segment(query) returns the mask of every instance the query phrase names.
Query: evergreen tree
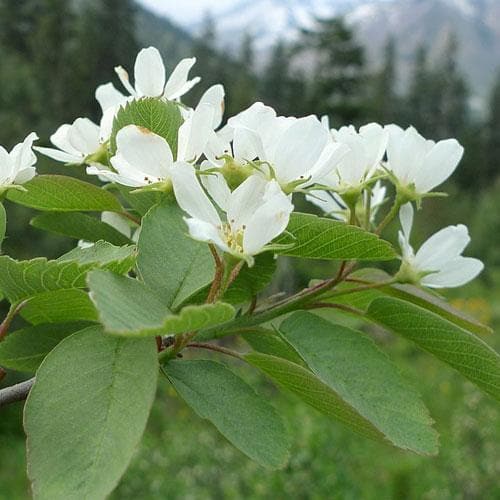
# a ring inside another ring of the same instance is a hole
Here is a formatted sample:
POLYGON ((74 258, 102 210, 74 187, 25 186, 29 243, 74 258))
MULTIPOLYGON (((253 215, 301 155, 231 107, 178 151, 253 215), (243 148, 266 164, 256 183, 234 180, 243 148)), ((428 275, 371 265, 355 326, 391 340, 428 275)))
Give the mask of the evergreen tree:
POLYGON ((372 85, 370 110, 372 115, 372 120, 382 123, 391 123, 397 121, 400 104, 396 89, 397 82, 396 65, 396 46, 393 38, 389 38, 385 46, 384 53, 384 59, 381 68, 374 76, 372 85))
POLYGON ((301 48, 311 51, 315 61, 314 67, 311 73, 312 77, 310 93, 310 110, 317 114, 329 114, 336 125, 353 122, 361 118, 366 101, 364 81, 365 65, 364 49, 357 42, 352 31, 341 17, 332 19, 317 19, 316 24, 316 29, 303 31, 301 48))
POLYGON ((94 110, 95 115, 98 108, 93 95, 93 91, 97 86, 114 78, 113 66, 121 65, 131 70, 139 47, 135 35, 135 22, 136 6, 134 0, 87 0, 82 9, 79 26, 78 43, 75 49, 74 57, 78 60, 78 69, 76 74, 79 84, 74 90, 81 100, 80 105, 82 110, 94 110))
POLYGON ((500 72, 499 72, 492 90, 488 105, 489 113, 485 129, 485 165, 484 172, 481 176, 481 180, 486 184, 490 183, 500 177, 500 72))

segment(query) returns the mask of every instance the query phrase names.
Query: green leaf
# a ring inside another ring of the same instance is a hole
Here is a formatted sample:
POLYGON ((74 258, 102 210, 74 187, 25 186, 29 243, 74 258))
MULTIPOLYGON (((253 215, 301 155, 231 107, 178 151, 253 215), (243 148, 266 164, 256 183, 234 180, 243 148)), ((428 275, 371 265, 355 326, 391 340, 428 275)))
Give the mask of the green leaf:
POLYGON ((93 268, 100 268, 111 269, 117 272, 127 272, 133 265, 135 255, 134 246, 122 247, 115 247, 105 242, 101 242, 91 247, 84 249, 78 248, 54 261, 49 261, 43 257, 27 261, 17 261, 7 256, 0 256, 0 289, 11 303, 46 292, 64 289, 77 288, 83 288, 87 285, 85 279, 88 271, 93 268))
POLYGON ((44 292, 55 290, 73 288, 81 288, 85 287, 85 275, 89 267, 87 266, 81 266, 76 262, 65 262, 49 261, 44 258, 38 258, 27 261, 17 261, 7 256, 0 256, 0 289, 12 304, 13 303, 44 292))
POLYGON ((154 205, 157 205, 163 202, 167 203, 173 197, 172 193, 166 193, 162 191, 136 191, 136 188, 131 188, 120 185, 115 185, 116 189, 120 192, 127 204, 141 216, 145 216, 154 205))
POLYGON ((125 245, 131 243, 130 239, 105 222, 103 222, 92 216, 78 212, 56 213, 47 212, 35 217, 29 222, 33 227, 54 233, 64 235, 73 238, 93 242, 104 240, 116 245, 125 245))
POLYGON ((187 306, 181 309, 178 314, 172 314, 162 301, 158 298, 158 294, 140 281, 105 271, 96 270, 89 273, 88 284, 91 291, 91 297, 98 310, 100 320, 108 333, 132 337, 151 336, 166 334, 175 334, 190 331, 194 331, 223 323, 234 318, 235 310, 231 305, 222 302, 193 306, 187 306))
POLYGON ((301 366, 307 366, 302 359, 292 346, 276 333, 270 330, 263 328, 258 328, 242 335, 243 339, 257 352, 285 359, 301 366))
POLYGON ((111 193, 96 186, 72 177, 57 175, 39 175, 23 185, 27 191, 9 190, 7 194, 8 199, 19 204, 40 210, 65 212, 78 211, 122 211, 122 207, 118 201, 111 193))
POLYGON ((427 310, 415 305, 393 298, 378 298, 368 308, 368 316, 390 330, 414 342, 420 347, 454 368, 471 381, 498 400, 500 400, 500 355, 480 339, 471 333, 427 310))
POLYGON ((258 353, 245 354, 245 360, 262 371, 282 387, 292 392, 306 403, 321 412, 339 421, 357 433, 365 437, 378 440, 383 440, 384 436, 371 422, 359 414, 354 408, 344 401, 338 393, 319 379, 307 369, 281 357, 258 353))
POLYGON ((5 209, 2 203, 0 203, 0 250, 1 252, 1 247, 6 234, 6 226, 7 222, 6 213, 5 209))
POLYGON ((23 328, 10 333, 0 344, 0 365, 7 368, 19 371, 35 372, 42 361, 53 348, 66 337, 89 326, 87 322, 73 322, 75 323, 57 324, 46 324, 23 328))
POLYGON ((83 248, 77 247, 57 259, 57 262, 75 261, 82 265, 104 268, 112 271, 118 274, 125 274, 134 266, 136 258, 136 247, 132 245, 118 247, 104 241, 97 241, 93 246, 83 248))
POLYGON ((144 218, 138 244, 138 253, 137 266, 141 276, 146 284, 160 295, 167 305, 173 309, 178 307, 190 297, 210 283, 214 277, 215 269, 213 258, 207 245, 193 240, 187 234, 187 229, 182 212, 178 206, 166 204, 153 208, 144 218))
POLYGON ((27 439, 28 476, 32 480, 33 497, 40 500, 103 499, 114 489, 129 463, 142 436, 156 391, 158 368, 156 344, 153 339, 126 340, 103 335, 100 327, 91 327, 65 339, 45 358, 37 372, 37 378, 25 405, 24 422, 27 439))
POLYGON ((254 266, 250 268, 248 266, 244 266, 236 279, 231 285, 224 295, 223 299, 229 303, 238 304, 251 301, 253 297, 259 294, 271 281, 276 269, 276 260, 273 254, 268 252, 261 255, 256 256, 254 266))
POLYGON ((156 98, 143 98, 138 100, 134 100, 129 102, 120 108, 114 120, 110 143, 111 154, 116 152, 116 135, 121 128, 133 124, 147 129, 164 138, 169 144, 175 159, 177 152, 177 144, 178 130, 183 121, 182 116, 179 109, 179 105, 171 101, 167 101, 156 98))
POLYGON ((390 243, 373 234, 356 227, 337 221, 308 214, 292 213, 286 232, 274 242, 278 244, 289 245, 294 244, 293 246, 279 250, 275 253, 290 256, 317 259, 357 260, 393 260, 396 255, 390 243))
POLYGON ((173 360, 163 366, 163 371, 179 394, 200 417, 208 420, 236 447, 252 459, 264 466, 275 469, 284 466, 288 457, 289 439, 286 430, 280 417, 272 406, 264 398, 260 396, 238 376, 222 364, 207 360, 195 360, 177 361, 173 360))
POLYGON ((431 426, 432 421, 416 390, 403 377, 399 371, 377 347, 370 338, 360 332, 332 323, 313 314, 305 312, 295 312, 280 325, 280 331, 301 356, 316 376, 339 395, 348 404, 386 436, 388 440, 398 447, 425 454, 435 454, 437 450, 437 435, 431 426))
POLYGON ((36 295, 28 300, 26 304, 21 310, 21 315, 24 319, 33 324, 50 323, 64 323, 70 321, 89 321, 94 322, 98 321, 97 311, 90 298, 86 292, 80 289, 72 288, 74 289, 64 289, 45 292, 36 295))

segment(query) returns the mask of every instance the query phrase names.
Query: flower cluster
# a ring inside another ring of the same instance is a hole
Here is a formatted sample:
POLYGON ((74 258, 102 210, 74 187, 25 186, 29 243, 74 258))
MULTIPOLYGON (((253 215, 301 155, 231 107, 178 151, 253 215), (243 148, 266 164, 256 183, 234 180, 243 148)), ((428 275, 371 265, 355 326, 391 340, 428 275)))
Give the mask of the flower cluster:
MULTIPOLYGON (((460 256, 469 239, 467 229, 461 225, 444 229, 429 239, 415 255, 409 242, 414 203, 419 207, 423 198, 440 194, 432 192, 453 173, 463 154, 463 147, 454 139, 435 142, 424 139, 412 126, 405 130, 395 125, 368 124, 357 129, 352 126, 330 129, 327 118, 319 119, 313 115, 300 118, 280 116, 270 107, 258 102, 228 120, 223 127, 224 88, 216 84, 205 92, 195 108, 188 107, 179 100, 201 79, 188 77, 195 58, 181 60, 167 80, 163 61, 157 49, 150 47, 140 51, 135 62, 133 86, 123 67, 114 68, 128 95, 124 95, 110 83, 99 86, 95 94, 103 112, 99 125, 86 118, 78 118, 71 124, 63 124, 50 138, 54 148, 34 147, 41 153, 60 162, 86 165, 88 174, 98 176, 104 182, 114 183, 140 190, 173 191, 178 204, 186 213, 186 224, 192 238, 214 245, 224 252, 252 264, 255 255, 273 248, 273 240, 287 229, 295 197, 301 193, 328 216, 378 234, 399 212, 402 228, 399 236, 402 253, 402 266, 397 276, 398 280, 434 287, 458 286, 475 277, 482 269, 481 261, 460 256), (117 116, 126 108, 149 99, 172 107, 180 120, 174 134, 163 134, 138 123, 129 123, 116 130, 117 116), (391 192, 395 193, 392 207, 377 225, 377 218, 391 192)), ((37 135, 31 134, 9 154, 0 147, 1 189, 24 183, 35 174, 35 160, 31 147, 37 135)))

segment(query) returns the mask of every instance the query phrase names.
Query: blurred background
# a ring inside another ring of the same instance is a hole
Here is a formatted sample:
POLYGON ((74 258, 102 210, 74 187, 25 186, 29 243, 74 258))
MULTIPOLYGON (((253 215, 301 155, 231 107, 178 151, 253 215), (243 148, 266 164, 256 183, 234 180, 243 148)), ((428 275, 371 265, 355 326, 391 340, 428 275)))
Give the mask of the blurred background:
MULTIPOLYGON (((0 0, 0 145, 10 148, 34 129, 44 144, 59 125, 84 115, 98 122, 100 116, 93 92, 98 85, 112 80, 119 87, 112 67, 121 64, 131 71, 139 48, 154 44, 161 52, 169 72, 182 57, 197 56, 193 73, 204 79, 184 100, 192 105, 211 84, 222 82, 226 89, 226 116, 234 114, 259 99, 284 115, 327 114, 333 127, 375 121, 416 127, 425 137, 437 140, 455 136, 465 147, 464 158, 452 179, 442 188, 450 194, 449 199, 426 200, 413 237, 415 246, 446 224, 467 223, 473 239, 466 253, 482 259, 487 267, 480 278, 461 290, 445 293, 455 305, 494 327, 500 325, 500 23, 500 0, 139 0, 0 0)), ((251 463, 195 415, 163 385, 142 446, 113 498, 121 499, 198 498, 364 498, 487 499, 500 498, 500 407, 449 369, 402 341, 379 332, 376 337, 405 373, 418 384, 441 433, 441 454, 432 458, 413 456, 360 438, 293 399, 280 395, 249 370, 242 375, 260 387, 288 417, 294 440, 292 459, 285 471, 269 472, 251 463)), ((0 423, 0 500, 30 498, 24 470, 24 446, 19 407, 2 412, 0 423)), ((17 258, 56 257, 73 246, 73 241, 45 234, 29 226, 31 211, 7 203, 8 235, 3 251, 17 258)), ((332 273, 332 266, 320 263, 299 267, 293 262, 286 264, 281 279, 288 289, 332 273)), ((39 158, 39 170, 80 176, 84 172, 39 158)), ((499 350, 499 335, 484 339, 499 350)), ((301 209, 313 210, 301 201, 301 209)))

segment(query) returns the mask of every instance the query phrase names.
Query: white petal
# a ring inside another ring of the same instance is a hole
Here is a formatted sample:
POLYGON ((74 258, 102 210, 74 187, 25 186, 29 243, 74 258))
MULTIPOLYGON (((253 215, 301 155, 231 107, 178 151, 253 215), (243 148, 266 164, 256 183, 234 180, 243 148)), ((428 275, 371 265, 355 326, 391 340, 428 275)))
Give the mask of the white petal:
POLYGON ((126 101, 126 97, 120 92, 116 89, 112 83, 109 83, 98 86, 96 90, 95 95, 96 99, 100 106, 103 113, 109 108, 118 106, 122 104, 126 101))
POLYGON ((262 142, 258 133, 253 130, 239 127, 234 130, 233 141, 233 153, 234 159, 238 162, 251 161, 259 157, 259 158, 263 159, 264 155, 262 142))
POLYGON ((50 136, 51 143, 59 149, 75 157, 81 157, 81 152, 75 149, 71 144, 68 139, 69 133, 71 126, 70 124, 63 124, 57 129, 55 133, 50 136))
POLYGON ((124 176, 104 168, 99 168, 95 165, 87 166, 86 173, 89 175, 94 175, 98 176, 101 181, 106 182, 111 182, 119 184, 130 187, 141 187, 147 184, 140 178, 135 179, 132 177, 124 176))
POLYGON ((390 133, 377 123, 371 123, 359 128, 359 134, 363 141, 363 147, 365 151, 367 164, 367 174, 378 167, 386 151, 390 133))
POLYGON ((429 238, 421 247, 416 254, 415 263, 420 270, 426 271, 439 270, 450 260, 452 260, 461 254, 470 241, 470 237, 466 226, 461 225, 449 226, 440 230, 429 238))
POLYGON ((226 252, 230 252, 230 249, 222 239, 217 227, 205 221, 193 218, 184 218, 188 226, 190 235, 194 239, 200 241, 213 243, 226 252))
MULTIPOLYGON (((229 200, 231 195, 231 191, 223 175, 218 172, 212 172, 208 174, 200 176, 200 180, 210 196, 222 210, 226 211, 228 206, 229 200)), ((204 161, 201 166, 201 171, 213 168, 213 166, 209 161, 204 161)))
POLYGON ((309 173, 311 179, 308 184, 319 182, 326 176, 335 170, 335 169, 347 154, 349 150, 347 146, 331 141, 329 141, 323 150, 318 160, 309 173))
POLYGON ((202 155, 213 130, 213 124, 215 109, 212 105, 206 103, 198 106, 191 116, 180 126, 178 133, 178 144, 177 161, 196 161, 202 155))
POLYGON ((30 167, 36 163, 36 157, 32 149, 34 141, 39 139, 36 133, 32 132, 26 137, 22 143, 16 145, 13 149, 10 155, 13 161, 14 173, 17 173, 26 168, 30 167))
POLYGON ((262 201, 268 182, 259 175, 253 175, 248 178, 233 191, 229 200, 228 199, 227 218, 233 231, 237 231, 244 225, 246 225, 258 208, 262 205, 262 201))
POLYGON ((0 145, 0 186, 3 185, 12 183, 13 179, 13 163, 11 158, 8 152, 0 145))
POLYGON ((224 88, 221 84, 217 84, 210 87, 202 96, 198 104, 197 108, 205 104, 213 106, 215 111, 213 119, 212 128, 214 130, 218 128, 221 124, 224 110, 224 99, 225 93, 224 88))
POLYGON ((115 116, 120 107, 121 106, 109 107, 105 112, 104 112, 100 122, 99 133, 99 141, 102 143, 108 141, 111 135, 112 131, 113 124, 115 116))
POLYGON ((118 76, 122 84, 129 93, 132 96, 137 97, 137 94, 135 90, 132 86, 130 82, 129 76, 127 72, 123 67, 119 66, 118 66, 114 68, 116 73, 118 76))
POLYGON ((189 163, 175 163, 172 169, 172 177, 174 192, 179 206, 192 217, 216 226, 221 224, 220 218, 215 208, 202 188, 197 178, 195 170, 189 163))
POLYGON ((128 221, 122 216, 114 212, 103 211, 101 215, 101 220, 112 227, 125 236, 129 238, 131 237, 131 227, 128 221))
POLYGON ((427 153, 419 170, 415 183, 417 191, 421 193, 428 192, 446 180, 455 170, 463 155, 464 149, 455 139, 447 139, 449 140, 440 141, 427 153))
MULTIPOLYGON (((116 138, 117 144, 117 157, 118 155, 139 172, 143 173, 145 178, 151 176, 156 178, 165 179, 169 177, 173 159, 171 150, 165 139, 147 129, 133 125, 128 125, 119 131, 116 138)), ((111 160, 114 167, 118 169, 113 161, 114 157, 111 160)))
POLYGON ((272 185, 267 188, 273 190, 274 194, 268 197, 265 202, 255 212, 247 223, 243 238, 243 249, 245 254, 254 255, 260 252, 264 246, 270 242, 284 231, 288 224, 290 215, 294 208, 289 198, 279 188, 274 190, 272 185))
POLYGON ((14 180, 15 185, 16 184, 23 184, 27 182, 33 178, 36 174, 36 168, 34 167, 26 167, 28 168, 21 169, 17 174, 14 180))
POLYGON ((451 260, 438 272, 426 276, 421 280, 421 284, 433 288, 442 288, 462 286, 476 277, 484 268, 484 264, 479 259, 464 257, 458 257, 452 260, 451 260))
POLYGON ((277 178, 280 183, 287 183, 302 178, 307 178, 310 170, 319 158, 329 138, 329 134, 324 128, 315 116, 309 116, 295 121, 284 133, 280 138, 276 147, 273 166, 275 170, 277 178))
POLYGON ((73 123, 68 132, 67 138, 72 148, 86 156, 95 152, 99 147, 99 127, 90 120, 86 118, 78 118, 73 123))
POLYGON ((196 58, 186 58, 181 60, 171 74, 165 86, 164 95, 167 99, 172 100, 179 98, 190 90, 194 85, 200 81, 200 78, 195 78, 190 81, 188 79, 189 72, 196 61, 196 58))
POLYGON ((412 203, 407 203, 401 207, 399 213, 399 217, 402 229, 405 236, 408 241, 410 240, 411 232, 413 224, 414 216, 414 211, 412 203))
POLYGON ((58 149, 42 147, 35 146, 34 149, 39 152, 46 156, 55 160, 66 163, 80 163, 84 160, 83 155, 79 154, 72 154, 61 151, 58 149))
POLYGON ((162 58, 158 50, 153 47, 149 47, 140 51, 136 59, 134 69, 135 89, 140 96, 156 97, 162 95, 165 83, 165 69, 162 58))

